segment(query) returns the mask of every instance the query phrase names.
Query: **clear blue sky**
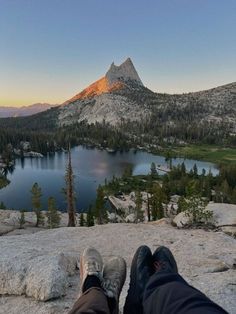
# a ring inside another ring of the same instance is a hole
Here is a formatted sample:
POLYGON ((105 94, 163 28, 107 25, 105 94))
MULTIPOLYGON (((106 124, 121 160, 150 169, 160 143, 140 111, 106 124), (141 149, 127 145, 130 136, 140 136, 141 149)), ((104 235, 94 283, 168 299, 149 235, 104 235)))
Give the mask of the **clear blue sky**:
POLYGON ((119 65, 127 56, 131 57, 141 78, 146 86, 155 91, 164 92, 181 92, 205 89, 236 81, 236 0, 71 0, 0 0, 0 105, 20 105, 40 102, 61 103, 69 98, 97 79, 103 76, 112 61, 119 65))

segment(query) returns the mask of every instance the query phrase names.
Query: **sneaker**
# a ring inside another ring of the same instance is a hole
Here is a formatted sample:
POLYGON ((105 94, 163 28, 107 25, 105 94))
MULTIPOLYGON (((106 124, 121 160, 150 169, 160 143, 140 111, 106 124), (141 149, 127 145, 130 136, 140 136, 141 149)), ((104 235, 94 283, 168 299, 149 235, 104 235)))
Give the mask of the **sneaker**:
POLYGON ((152 254, 150 249, 146 246, 139 247, 134 256, 132 262, 130 274, 130 284, 124 307, 124 314, 132 314, 132 313, 136 314, 143 313, 142 300, 145 287, 149 279, 152 274, 152 254))
POLYGON ((177 263, 176 262, 174 257, 170 250, 167 247, 163 246, 159 246, 153 254, 153 268, 154 272, 163 272, 178 273, 177 263))
POLYGON ((103 263, 102 258, 99 252, 95 249, 91 247, 85 249, 80 259, 80 281, 81 279, 80 291, 79 295, 81 295, 83 290, 83 286, 87 276, 92 275, 97 276, 102 282, 102 273, 103 263))
POLYGON ((119 302, 119 297, 126 278, 126 263, 124 259, 120 257, 111 257, 105 265, 103 271, 103 277, 102 286, 104 290, 106 295, 110 298, 114 298, 116 300, 117 306, 119 302))

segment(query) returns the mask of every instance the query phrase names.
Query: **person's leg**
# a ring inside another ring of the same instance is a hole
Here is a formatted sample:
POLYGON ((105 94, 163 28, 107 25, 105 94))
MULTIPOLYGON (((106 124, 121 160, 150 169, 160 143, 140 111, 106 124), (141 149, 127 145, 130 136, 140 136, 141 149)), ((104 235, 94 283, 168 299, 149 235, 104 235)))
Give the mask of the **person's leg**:
POLYGON ((89 248, 84 251, 80 260, 80 278, 81 282, 79 298, 75 303, 72 308, 69 312, 69 314, 110 314, 111 312, 109 308, 108 301, 103 289, 102 288, 102 271, 103 265, 102 258, 99 253, 93 248, 89 248))
POLYGON ((130 276, 130 284, 129 288, 124 307, 124 314, 143 314, 143 306, 142 302, 144 290, 145 286, 149 279, 152 273, 152 254, 150 250, 147 246, 140 246, 137 250, 133 258, 131 267, 130 276))
POLYGON ((85 291, 75 303, 72 308, 69 312, 68 314, 111 314, 110 309, 108 303, 107 297, 105 296, 104 291, 100 288, 99 288, 93 287, 95 288, 89 288, 91 289, 85 291))
POLYGON ((178 273, 176 262, 172 254, 168 248, 164 247, 159 247, 153 255, 153 264, 155 273, 150 278, 146 286, 143 298, 143 302, 144 314, 197 314, 201 313, 206 314, 223 314, 227 313, 226 311, 206 297, 203 293, 189 285, 178 273))

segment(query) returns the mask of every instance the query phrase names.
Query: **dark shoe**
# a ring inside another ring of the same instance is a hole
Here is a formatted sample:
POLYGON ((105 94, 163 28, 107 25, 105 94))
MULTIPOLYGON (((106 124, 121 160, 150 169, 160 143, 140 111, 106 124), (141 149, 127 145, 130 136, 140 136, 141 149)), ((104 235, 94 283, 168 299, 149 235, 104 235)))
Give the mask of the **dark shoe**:
POLYGON ((167 247, 163 246, 159 246, 153 254, 153 271, 156 272, 163 272, 178 273, 178 270, 176 262, 174 257, 170 250, 167 247))
POLYGON ((144 290, 147 283, 149 279, 152 274, 152 254, 150 249, 146 246, 140 246, 137 250, 133 258, 131 267, 130 276, 130 284, 129 288, 124 307, 124 314, 142 314, 143 312, 142 302, 144 290))

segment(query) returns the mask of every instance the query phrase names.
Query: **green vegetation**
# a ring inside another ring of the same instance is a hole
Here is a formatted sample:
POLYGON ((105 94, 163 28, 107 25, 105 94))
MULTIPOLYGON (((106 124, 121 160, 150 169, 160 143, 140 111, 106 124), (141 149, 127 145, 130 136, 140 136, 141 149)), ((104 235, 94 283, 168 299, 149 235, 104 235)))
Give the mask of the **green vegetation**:
POLYGON ((172 151, 172 155, 176 157, 182 157, 186 158, 199 160, 203 160, 219 164, 220 163, 236 163, 236 148, 222 147, 217 146, 213 145, 186 145, 188 146, 183 146, 175 147, 172 151))
POLYGON ((0 205, 0 209, 4 209, 5 211, 6 207, 5 205, 1 200, 0 205))
POLYGON ((25 210, 23 209, 21 209, 20 212, 19 224, 19 228, 22 229, 24 228, 25 220, 25 210))
POLYGON ((184 211, 186 216, 190 218, 190 221, 189 225, 195 225, 200 224, 202 223, 207 224, 213 216, 213 212, 205 209, 207 204, 207 201, 195 196, 192 196, 182 201, 181 207, 181 211, 184 211))
POLYGON ((87 212, 86 226, 89 227, 94 226, 94 214, 92 206, 90 205, 87 212))
POLYGON ((43 226, 44 224, 44 217, 41 211, 41 195, 42 197, 41 189, 38 184, 39 183, 34 183, 30 192, 31 192, 32 196, 32 203, 33 211, 35 212, 36 216, 36 227, 43 226))
POLYGON ((7 186, 10 182, 11 181, 7 179, 7 177, 1 174, 0 175, 0 189, 1 189, 7 186))
POLYGON ((53 197, 49 197, 48 202, 48 212, 46 213, 48 225, 49 228, 58 228, 60 224, 60 216, 57 210, 56 206, 56 202, 54 198, 53 197))
POLYGON ((68 160, 68 164, 66 169, 65 180, 66 186, 64 190, 63 188, 63 191, 65 195, 67 204, 68 220, 68 227, 75 227, 76 223, 75 210, 75 196, 74 181, 75 175, 74 177, 71 161, 71 155, 70 148, 69 146, 68 160))
POLYGON ((136 191, 135 194, 135 221, 136 223, 141 222, 145 219, 144 218, 142 210, 142 196, 140 192, 141 191, 136 191))
POLYGON ((94 211, 94 215, 96 219, 98 224, 102 224, 107 223, 108 219, 107 215, 107 211, 105 207, 105 203, 104 198, 105 195, 103 189, 101 185, 99 185, 97 189, 97 197, 96 199, 94 211))
POLYGON ((85 222, 84 215, 82 212, 80 215, 80 225, 81 227, 85 226, 85 222))
MULTIPOLYGON (((217 176, 213 176, 210 170, 207 174, 204 168, 201 174, 198 174, 198 170, 196 165, 187 173, 185 165, 183 162, 181 165, 173 166, 170 172, 162 176, 155 174, 155 176, 152 170, 149 175, 123 177, 119 178, 113 177, 111 181, 106 183, 103 188, 106 195, 113 195, 120 197, 123 193, 128 194, 134 190, 136 193, 136 217, 140 209, 140 191, 147 192, 148 219, 156 220, 164 217, 164 209, 169 202, 172 195, 179 195, 180 197, 178 203, 178 212, 185 211, 190 214, 196 210, 196 211, 193 217, 193 223, 202 219, 207 222, 211 216, 207 211, 203 212, 202 209, 204 204, 202 200, 207 201, 222 202, 236 204, 236 165, 231 164, 227 165, 221 165, 219 168, 219 173, 217 176)), ((153 164, 151 169, 154 169, 153 164)))

